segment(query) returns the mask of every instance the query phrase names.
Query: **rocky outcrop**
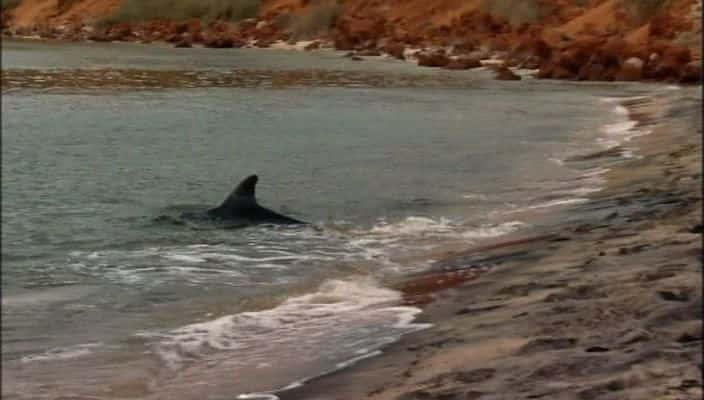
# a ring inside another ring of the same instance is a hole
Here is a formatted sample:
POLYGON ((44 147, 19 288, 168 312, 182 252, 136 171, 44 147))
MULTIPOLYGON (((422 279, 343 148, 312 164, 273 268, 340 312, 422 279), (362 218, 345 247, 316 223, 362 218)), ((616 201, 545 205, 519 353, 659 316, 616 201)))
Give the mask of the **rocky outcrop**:
POLYGON ((382 50, 386 53, 393 57, 397 59, 401 59, 401 60, 405 59, 405 47, 403 44, 396 42, 390 42, 385 45, 382 50))
POLYGON ((444 51, 434 51, 432 52, 421 52, 417 54, 416 53, 417 63, 419 66, 434 67, 443 67, 447 66, 451 61, 444 51))
MULTIPOLYGON (((356 56, 383 54, 402 60, 415 51, 418 65, 456 70, 475 68, 481 65, 480 61, 491 58, 504 60, 507 66, 537 70, 537 78, 587 80, 649 80, 694 83, 701 81, 700 50, 701 24, 691 5, 702 0, 670 0, 665 8, 642 20, 634 19, 620 1, 594 1, 580 5, 560 0, 540 0, 540 18, 520 24, 506 16, 489 14, 484 2, 473 0, 459 3, 449 1, 431 2, 416 0, 392 4, 387 0, 349 0, 342 3, 328 31, 321 31, 305 50, 312 50, 324 44, 339 50, 355 52, 356 56)), ((316 5, 305 0, 263 0, 259 16, 234 23, 219 21, 207 23, 197 19, 182 21, 146 21, 128 24, 122 23, 100 28, 89 25, 119 6, 121 0, 62 0, 53 5, 31 8, 41 0, 22 0, 18 9, 2 12, 2 30, 7 35, 32 35, 69 40, 169 42, 178 47, 201 46, 215 48, 234 48, 246 46, 267 47, 279 41, 290 42, 293 37, 282 17, 293 18, 316 5)))
POLYGON ((615 80, 622 81, 637 81, 641 80, 643 76, 644 61, 637 57, 632 57, 624 61, 619 70, 615 76, 615 80))
POLYGON ((507 65, 503 64, 496 68, 495 71, 496 72, 495 79, 499 80, 503 80, 514 81, 521 80, 521 77, 513 72, 507 65))
POLYGON ((680 83, 697 83, 701 82, 702 76, 702 68, 701 61, 693 61, 684 66, 681 72, 680 77, 680 83))
POLYGON ((460 58, 453 59, 449 61, 445 68, 451 70, 465 70, 474 68, 478 68, 482 66, 480 59, 473 57, 458 57, 460 58))

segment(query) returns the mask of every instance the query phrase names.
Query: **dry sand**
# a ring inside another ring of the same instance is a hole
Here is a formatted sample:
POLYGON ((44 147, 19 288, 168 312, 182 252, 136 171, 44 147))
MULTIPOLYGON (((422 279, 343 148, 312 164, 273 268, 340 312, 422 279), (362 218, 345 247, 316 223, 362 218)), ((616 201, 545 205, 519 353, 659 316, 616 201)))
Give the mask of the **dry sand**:
POLYGON ((607 174, 608 188, 591 196, 591 201, 568 209, 558 221, 492 246, 449 255, 426 274, 400 284, 406 290, 408 302, 427 303, 420 320, 435 324, 431 329, 408 336, 385 350, 383 355, 363 361, 346 370, 316 379, 301 387, 279 394, 282 399, 336 400, 377 399, 420 400, 497 399, 702 399, 702 344, 701 103, 700 88, 686 88, 669 95, 625 103, 634 119, 654 132, 632 140, 642 158, 620 163, 607 174), (472 273, 476 267, 489 267, 488 272, 472 273))

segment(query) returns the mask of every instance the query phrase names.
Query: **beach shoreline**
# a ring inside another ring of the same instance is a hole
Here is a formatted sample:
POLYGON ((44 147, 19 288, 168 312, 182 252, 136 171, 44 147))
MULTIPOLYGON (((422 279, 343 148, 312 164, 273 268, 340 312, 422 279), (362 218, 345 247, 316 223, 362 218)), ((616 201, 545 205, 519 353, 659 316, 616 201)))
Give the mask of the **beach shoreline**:
MULTIPOLYGON (((559 398, 605 398, 627 394, 635 398, 663 388, 662 398, 701 398, 701 380, 688 363, 702 365, 697 346, 701 346, 701 281, 701 132, 700 99, 695 87, 686 87, 665 95, 621 100, 637 127, 652 131, 649 135, 634 137, 631 143, 638 147, 637 156, 618 164, 606 173, 607 188, 590 196, 590 201, 559 212, 566 220, 540 226, 496 239, 494 243, 445 255, 430 270, 390 284, 404 294, 404 303, 425 308, 417 322, 434 324, 433 328, 406 336, 383 350, 379 357, 361 359, 357 364, 281 393, 281 399, 376 399, 559 398), (622 293, 618 283, 628 287, 622 293)), ((613 156, 607 151, 589 156, 593 162, 613 156)))
POLYGON ((425 309, 416 322, 433 324, 432 328, 406 336, 383 350, 383 354, 277 394, 282 400, 307 399, 500 399, 533 398, 586 399, 627 398, 694 399, 702 396, 701 365, 702 322, 701 317, 701 98, 693 88, 687 88, 665 96, 621 101, 638 127, 653 131, 630 141, 639 149, 636 157, 616 165, 606 173, 607 185, 603 190, 590 196, 590 201, 563 211, 566 221, 505 237, 497 245, 451 254, 428 271, 398 285, 410 304, 420 304, 425 309), (472 273, 473 265, 490 265, 487 272, 472 273))

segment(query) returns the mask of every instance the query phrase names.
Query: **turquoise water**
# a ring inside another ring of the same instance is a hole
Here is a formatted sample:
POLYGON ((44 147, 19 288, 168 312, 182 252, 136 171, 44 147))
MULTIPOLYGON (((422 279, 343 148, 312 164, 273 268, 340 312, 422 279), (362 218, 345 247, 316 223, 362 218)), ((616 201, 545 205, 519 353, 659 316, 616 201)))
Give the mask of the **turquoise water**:
POLYGON ((510 211, 570 201, 599 186, 598 180, 574 179, 585 174, 559 163, 564 156, 597 149, 601 126, 621 119, 602 98, 629 90, 610 86, 489 81, 485 71, 452 74, 385 59, 353 62, 335 53, 300 53, 275 50, 189 50, 140 45, 50 44, 39 42, 3 42, 2 151, 2 322, 3 398, 59 398, 70 394, 92 398, 232 398, 241 393, 271 390, 342 366, 350 360, 371 355, 403 334, 427 327, 412 321, 418 309, 400 306, 399 294, 382 287, 385 280, 428 266, 438 249, 461 248, 529 225, 510 211), (210 226, 161 223, 154 218, 188 209, 206 209, 220 203, 240 180, 252 173, 259 174, 258 199, 263 205, 313 224, 306 227, 258 227, 227 231, 210 226))

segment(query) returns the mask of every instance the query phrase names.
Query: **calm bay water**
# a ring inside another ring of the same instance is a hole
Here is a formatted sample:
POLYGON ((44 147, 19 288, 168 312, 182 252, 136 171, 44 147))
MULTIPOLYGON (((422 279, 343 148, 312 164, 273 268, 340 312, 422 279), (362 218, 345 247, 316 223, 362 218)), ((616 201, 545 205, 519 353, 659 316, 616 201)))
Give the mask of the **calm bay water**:
POLYGON ((2 148, 2 326, 3 398, 95 398, 234 399, 238 394, 271 390, 345 365, 348 361, 371 355, 403 334, 426 327, 412 322, 417 309, 399 306, 399 294, 381 286, 380 281, 428 266, 437 248, 458 248, 526 226, 511 211, 574 200, 599 186, 598 176, 565 167, 559 160, 567 156, 600 149, 598 140, 625 122, 603 98, 642 88, 526 82, 504 83, 486 80, 487 71, 449 73, 389 60, 354 62, 333 53, 308 54, 275 50, 189 50, 137 45, 57 44, 5 41, 3 45, 2 148), (213 226, 157 222, 156 217, 219 204, 242 178, 253 173, 259 174, 258 197, 261 204, 314 224, 308 227, 256 227, 225 231, 213 226))

